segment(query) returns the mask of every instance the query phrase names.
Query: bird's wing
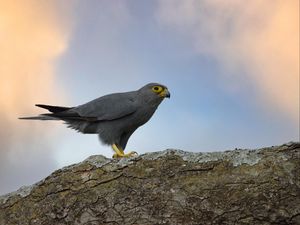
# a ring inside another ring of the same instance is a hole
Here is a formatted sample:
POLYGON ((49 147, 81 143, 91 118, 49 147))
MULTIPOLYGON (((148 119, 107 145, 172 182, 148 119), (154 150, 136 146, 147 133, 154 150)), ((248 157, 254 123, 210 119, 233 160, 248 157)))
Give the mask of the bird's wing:
POLYGON ((105 120, 115 120, 134 113, 138 109, 137 105, 136 96, 136 92, 127 92, 125 93, 120 93, 112 94, 101 97, 82 105, 72 108, 70 111, 77 113, 80 117, 85 118, 93 118, 98 121, 105 120))

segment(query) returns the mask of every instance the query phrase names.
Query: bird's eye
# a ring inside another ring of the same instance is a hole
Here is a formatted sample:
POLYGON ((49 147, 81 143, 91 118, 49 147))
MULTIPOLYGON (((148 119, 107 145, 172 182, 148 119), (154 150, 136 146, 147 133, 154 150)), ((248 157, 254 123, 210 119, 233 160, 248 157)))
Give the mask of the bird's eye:
POLYGON ((152 91, 156 93, 160 93, 161 92, 163 88, 160 86, 153 86, 152 89, 152 91))

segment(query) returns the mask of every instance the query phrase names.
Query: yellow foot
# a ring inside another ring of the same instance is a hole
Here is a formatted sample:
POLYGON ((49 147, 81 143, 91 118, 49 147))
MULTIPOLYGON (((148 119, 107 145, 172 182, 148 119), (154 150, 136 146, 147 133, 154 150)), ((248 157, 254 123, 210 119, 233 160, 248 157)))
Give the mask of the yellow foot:
POLYGON ((135 152, 133 151, 126 154, 125 154, 123 149, 115 144, 113 144, 112 147, 115 152, 116 152, 113 156, 113 158, 127 158, 135 156, 139 155, 136 153, 138 152, 135 152))
POLYGON ((133 151, 130 152, 126 154, 122 153, 124 154, 118 155, 116 152, 113 156, 113 158, 128 158, 133 157, 138 155, 137 152, 133 151))

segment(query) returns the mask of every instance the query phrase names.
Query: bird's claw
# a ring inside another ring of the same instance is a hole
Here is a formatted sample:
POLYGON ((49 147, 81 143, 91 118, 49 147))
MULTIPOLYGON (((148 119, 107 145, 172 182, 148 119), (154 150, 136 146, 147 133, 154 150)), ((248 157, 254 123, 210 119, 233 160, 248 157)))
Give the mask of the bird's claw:
POLYGON ((138 153, 134 151, 132 151, 126 154, 122 153, 121 154, 115 153, 113 156, 113 158, 128 158, 138 156, 138 153))
POLYGON ((133 157, 138 156, 138 153, 136 151, 132 151, 130 152, 126 154, 125 153, 125 157, 133 157))

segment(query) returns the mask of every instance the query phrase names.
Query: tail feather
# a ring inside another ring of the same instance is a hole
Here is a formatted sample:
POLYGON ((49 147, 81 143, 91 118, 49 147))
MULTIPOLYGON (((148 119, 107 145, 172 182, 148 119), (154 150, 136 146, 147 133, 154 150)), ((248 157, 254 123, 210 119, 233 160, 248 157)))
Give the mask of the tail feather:
POLYGON ((60 117, 61 113, 62 115, 66 114, 68 115, 67 111, 70 109, 72 109, 72 107, 53 106, 49 105, 39 104, 36 104, 36 106, 42 108, 46 109, 52 113, 41 114, 37 116, 25 117, 21 117, 18 119, 27 120, 58 120, 62 119, 60 117))
POLYGON ((70 110, 74 107, 67 107, 55 106, 40 104, 36 104, 36 106, 42 108, 46 109, 52 113, 48 113, 37 115, 39 116, 25 117, 21 117, 18 119, 29 120, 54 120, 73 121, 78 121, 93 122, 97 121, 97 117, 83 117, 74 111, 70 110))
POLYGON ((65 111, 70 109, 73 107, 65 107, 59 106, 55 106, 40 104, 36 104, 35 106, 46 109, 51 112, 53 113, 57 113, 65 111))
POLYGON ((45 115, 38 115, 40 116, 25 117, 20 117, 17 119, 26 120, 60 120, 57 118, 45 115))

